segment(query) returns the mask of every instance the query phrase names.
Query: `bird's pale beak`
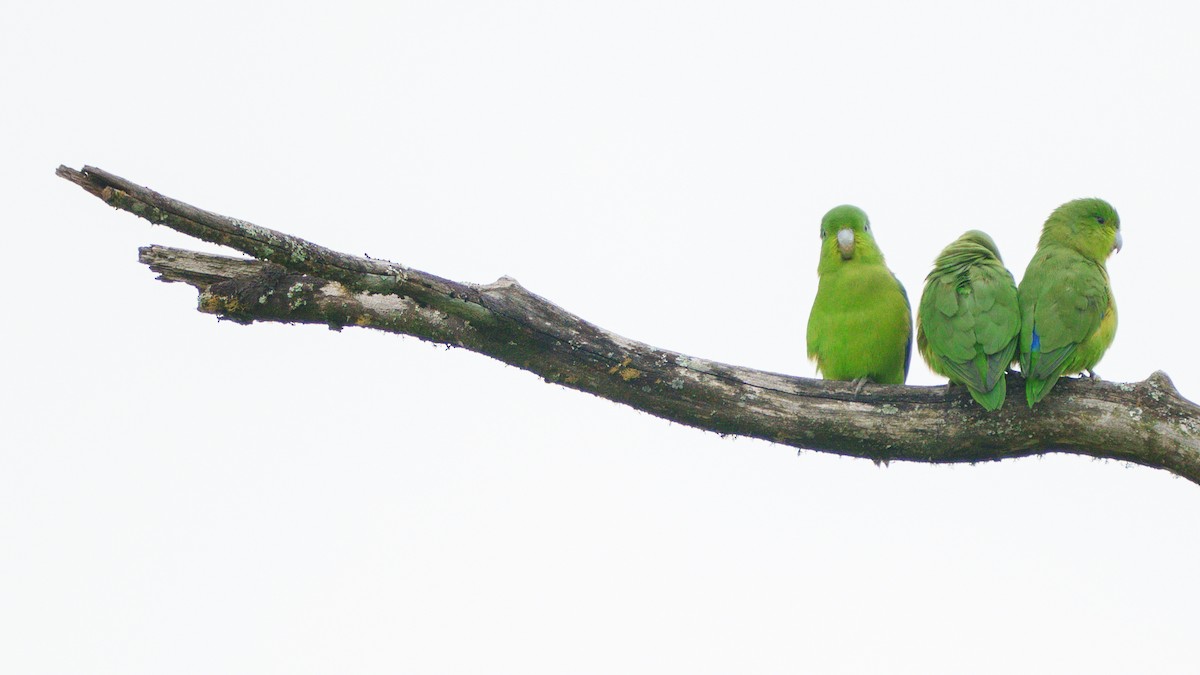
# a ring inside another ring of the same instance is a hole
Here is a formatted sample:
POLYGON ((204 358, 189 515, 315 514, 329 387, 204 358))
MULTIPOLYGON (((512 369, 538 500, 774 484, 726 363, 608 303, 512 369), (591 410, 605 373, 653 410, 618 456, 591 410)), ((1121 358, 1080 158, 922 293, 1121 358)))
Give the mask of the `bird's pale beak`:
POLYGON ((1121 250, 1123 243, 1123 239, 1120 231, 1118 230, 1115 234, 1115 239, 1114 243, 1113 252, 1118 252, 1121 250))
POLYGON ((837 237, 838 247, 841 255, 844 260, 849 260, 853 255, 855 243, 855 237, 852 229, 846 228, 838 231, 837 237))

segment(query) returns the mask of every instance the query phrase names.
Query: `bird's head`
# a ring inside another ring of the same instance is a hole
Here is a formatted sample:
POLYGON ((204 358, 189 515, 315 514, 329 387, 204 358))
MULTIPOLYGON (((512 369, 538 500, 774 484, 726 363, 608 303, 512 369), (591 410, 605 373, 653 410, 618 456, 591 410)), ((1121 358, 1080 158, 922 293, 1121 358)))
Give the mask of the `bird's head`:
POLYGON ((851 205, 842 205, 833 208, 824 215, 821 224, 821 232, 823 257, 835 253, 843 260, 852 260, 858 252, 861 256, 864 248, 874 252, 875 248, 868 217, 862 209, 851 205))
POLYGON ((930 273, 930 277, 939 274, 961 269, 965 265, 972 265, 992 260, 1002 263, 998 248, 993 239, 987 234, 978 230, 969 230, 941 251, 935 260, 934 267, 930 273))
POLYGON ((962 235, 956 242, 977 249, 984 249, 998 260, 1002 260, 997 246, 991 236, 979 230, 969 230, 962 235))
POLYGON ((1104 200, 1095 198, 1075 199, 1058 207, 1047 220, 1042 233, 1042 241, 1069 245, 1092 260, 1103 262, 1114 252, 1119 251, 1123 243, 1118 214, 1112 206, 1104 200))

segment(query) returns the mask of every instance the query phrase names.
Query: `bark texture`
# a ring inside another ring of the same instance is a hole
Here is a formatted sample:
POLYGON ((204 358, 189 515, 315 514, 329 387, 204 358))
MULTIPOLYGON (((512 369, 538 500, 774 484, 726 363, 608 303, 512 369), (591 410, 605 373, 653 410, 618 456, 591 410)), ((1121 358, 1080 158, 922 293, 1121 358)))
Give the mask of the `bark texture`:
POLYGON ((1183 398, 1161 370, 1138 384, 1064 378, 1034 410, 1022 405, 1024 381, 1019 375, 1009 376, 1008 404, 992 414, 981 409, 963 388, 867 384, 856 396, 852 384, 789 376, 714 362, 657 348, 603 330, 532 293, 508 277, 486 285, 459 283, 386 261, 343 254, 283 233, 199 209, 90 166, 78 171, 60 166, 57 173, 110 205, 203 240, 226 245, 256 258, 251 260, 156 246, 142 247, 139 258, 166 281, 188 283, 199 290, 198 310, 240 322, 268 321, 366 327, 408 335, 481 353, 542 376, 546 381, 598 395, 675 422, 723 434, 742 435, 797 447, 882 461, 977 462, 1051 452, 1067 452, 1126 461, 1166 470, 1200 484, 1200 407, 1183 398))

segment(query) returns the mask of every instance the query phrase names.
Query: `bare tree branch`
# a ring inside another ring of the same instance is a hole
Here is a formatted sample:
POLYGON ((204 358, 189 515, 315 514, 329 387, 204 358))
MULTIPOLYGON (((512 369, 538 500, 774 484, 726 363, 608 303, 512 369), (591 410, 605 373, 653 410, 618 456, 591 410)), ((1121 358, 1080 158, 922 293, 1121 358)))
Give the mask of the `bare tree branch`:
POLYGON ((90 166, 78 171, 62 166, 56 172, 110 205, 203 240, 226 245, 259 259, 248 260, 155 246, 141 248, 140 259, 168 282, 185 282, 199 289, 199 310, 240 322, 267 321, 369 327, 468 349, 540 375, 547 381, 594 394, 669 420, 723 434, 750 436, 796 447, 884 461, 977 462, 1061 451, 1161 468, 1200 484, 1200 407, 1181 397, 1164 372, 1156 372, 1143 382, 1125 384, 1076 379, 1060 380, 1052 395, 1032 410, 1021 404, 1024 381, 1018 376, 1009 377, 1009 405, 987 414, 962 388, 868 385, 856 396, 851 384, 800 378, 723 364, 652 347, 605 331, 533 294, 508 277, 487 285, 464 284, 385 261, 343 254, 283 233, 198 209, 90 166))

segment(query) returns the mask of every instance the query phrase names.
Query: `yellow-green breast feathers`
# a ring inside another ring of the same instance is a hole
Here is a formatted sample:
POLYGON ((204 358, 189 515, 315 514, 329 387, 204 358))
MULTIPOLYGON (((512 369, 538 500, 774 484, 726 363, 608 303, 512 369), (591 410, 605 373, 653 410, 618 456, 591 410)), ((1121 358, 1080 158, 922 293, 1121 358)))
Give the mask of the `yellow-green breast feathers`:
POLYGON ((985 233, 972 229, 941 251, 926 279, 917 315, 917 340, 919 351, 931 369, 957 384, 965 385, 974 399, 987 410, 997 410, 1004 402, 1006 386, 1005 372, 1015 358, 1020 322, 1016 285, 1012 275, 1004 266, 994 241, 985 233))
POLYGON ((832 380, 868 380, 879 383, 902 384, 907 375, 911 354, 912 326, 911 312, 906 294, 901 284, 887 267, 873 236, 867 216, 861 209, 847 204, 830 209, 821 222, 821 251, 818 268, 819 284, 808 322, 807 335, 808 354, 824 378, 832 380))
POLYGON ((1019 286, 1019 302, 1022 319, 1019 346, 1021 369, 1026 379, 1026 400, 1032 407, 1047 394, 1061 376, 1092 370, 1112 343, 1116 330, 1117 314, 1105 262, 1122 244, 1119 218, 1112 206, 1100 199, 1079 199, 1064 204, 1055 210, 1045 223, 1037 249, 1019 286))

